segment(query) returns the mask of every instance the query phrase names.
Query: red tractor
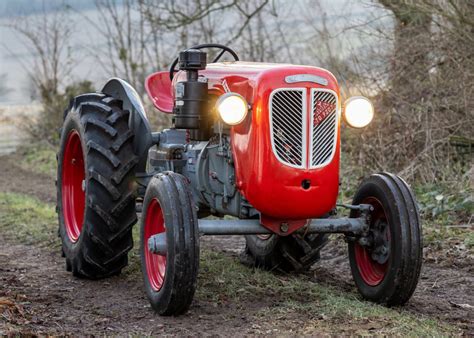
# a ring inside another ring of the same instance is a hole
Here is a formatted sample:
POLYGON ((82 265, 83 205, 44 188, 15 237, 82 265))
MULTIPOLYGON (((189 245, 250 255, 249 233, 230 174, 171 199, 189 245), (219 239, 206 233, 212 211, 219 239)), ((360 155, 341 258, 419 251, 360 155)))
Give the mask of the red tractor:
POLYGON ((75 276, 96 279, 119 274, 127 264, 127 255, 133 245, 132 228, 140 214, 140 250, 145 289, 152 307, 161 315, 180 315, 189 308, 195 291, 199 260, 199 236, 204 235, 245 235, 247 255, 257 267, 287 271, 304 271, 317 261, 330 233, 343 233, 348 243, 350 265, 355 283, 363 298, 389 305, 400 305, 408 301, 417 286, 422 260, 422 239, 420 219, 414 195, 407 184, 398 176, 384 172, 372 175, 361 183, 351 205, 336 205, 339 183, 341 115, 352 127, 363 128, 373 119, 373 107, 365 97, 352 97, 342 107, 338 83, 331 73, 321 68, 297 65, 242 62, 231 48, 217 44, 203 44, 180 52, 169 71, 151 74, 146 81, 146 89, 156 108, 173 116, 172 128, 152 133, 142 102, 135 90, 125 81, 115 78, 109 80, 100 93, 83 94, 73 99, 65 113, 58 158, 57 193, 60 237, 67 267, 75 276), (350 209, 350 217, 335 218, 337 207, 350 209), (207 62, 206 48, 218 49, 211 64, 207 62), (235 61, 218 62, 226 51, 235 61), (210 214, 220 218, 206 219, 210 214))

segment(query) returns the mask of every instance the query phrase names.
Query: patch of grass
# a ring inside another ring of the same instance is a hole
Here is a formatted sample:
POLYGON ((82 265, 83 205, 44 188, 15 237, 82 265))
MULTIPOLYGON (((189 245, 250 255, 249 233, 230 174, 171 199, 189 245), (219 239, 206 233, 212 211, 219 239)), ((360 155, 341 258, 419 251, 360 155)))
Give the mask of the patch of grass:
POLYGON ((469 250, 473 250, 474 248, 474 232, 471 231, 466 237, 464 241, 464 243, 469 250))
POLYGON ((418 185, 414 188, 422 215, 424 219, 429 220, 441 225, 450 225, 471 222, 471 218, 474 213, 474 191, 466 178, 458 182, 447 182, 436 184, 418 185))
POLYGON ((21 166, 29 170, 51 176, 55 176, 57 168, 56 156, 56 152, 49 146, 39 144, 21 148, 19 152, 21 156, 21 166))
POLYGON ((243 303, 247 307, 250 301, 251 305, 248 309, 254 319, 258 319, 259 329, 255 333, 265 333, 267 329, 274 327, 281 328, 295 320, 303 321, 298 326, 294 327, 292 332, 300 334, 307 334, 321 332, 335 332, 357 334, 367 334, 434 335, 452 334, 458 330, 453 327, 423 316, 415 315, 401 309, 389 308, 361 300, 356 293, 342 293, 338 290, 315 283, 308 276, 302 275, 295 276, 285 275, 280 275, 256 269, 249 268, 239 263, 236 259, 219 253, 202 250, 201 255, 201 265, 196 300, 214 303, 218 306, 224 306, 230 304, 243 303))
POLYGON ((49 204, 44 203, 33 197, 14 193, 2 193, 0 195, 0 231, 9 238, 13 238, 27 244, 38 244, 51 246, 57 242, 57 217, 53 206, 49 204))
POLYGON ((436 243, 456 241, 459 242, 465 242, 468 246, 468 248, 472 247, 472 242, 474 233, 470 227, 452 227, 440 225, 431 221, 426 221, 423 223, 423 227, 424 245, 436 245, 436 243))

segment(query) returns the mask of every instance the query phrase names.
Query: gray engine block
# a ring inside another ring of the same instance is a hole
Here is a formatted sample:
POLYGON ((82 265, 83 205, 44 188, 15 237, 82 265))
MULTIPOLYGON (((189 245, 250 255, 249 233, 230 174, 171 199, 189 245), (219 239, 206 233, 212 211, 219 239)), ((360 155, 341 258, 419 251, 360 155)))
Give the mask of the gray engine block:
POLYGON ((220 133, 215 135, 208 141, 188 141, 188 135, 186 130, 166 129, 160 135, 159 144, 150 148, 148 156, 148 168, 149 172, 173 171, 181 174, 188 178, 193 189, 195 203, 199 209, 199 216, 204 217, 210 214, 219 216, 223 214, 231 215, 241 218, 250 218, 259 214, 255 211, 235 187, 235 172, 229 135, 220 133))

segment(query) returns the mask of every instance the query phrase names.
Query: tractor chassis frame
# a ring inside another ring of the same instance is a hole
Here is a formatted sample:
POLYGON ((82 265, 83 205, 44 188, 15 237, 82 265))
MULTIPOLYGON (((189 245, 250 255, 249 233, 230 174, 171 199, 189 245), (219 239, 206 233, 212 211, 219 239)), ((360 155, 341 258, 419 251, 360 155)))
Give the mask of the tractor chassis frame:
MULTIPOLYGON (((307 224, 295 232, 305 234, 326 233, 340 233, 348 235, 350 237, 362 237, 366 235, 369 229, 371 205, 362 204, 358 205, 351 205, 341 204, 337 206, 359 211, 359 217, 353 218, 346 217, 338 218, 320 218, 308 220, 307 224)), ((260 224, 260 219, 200 219, 198 226, 200 235, 264 235, 273 234, 273 232, 260 224)), ((148 242, 148 247, 150 251, 156 254, 165 254, 167 250, 165 233, 152 236, 148 242)), ((283 228, 286 223, 282 223, 283 228)))

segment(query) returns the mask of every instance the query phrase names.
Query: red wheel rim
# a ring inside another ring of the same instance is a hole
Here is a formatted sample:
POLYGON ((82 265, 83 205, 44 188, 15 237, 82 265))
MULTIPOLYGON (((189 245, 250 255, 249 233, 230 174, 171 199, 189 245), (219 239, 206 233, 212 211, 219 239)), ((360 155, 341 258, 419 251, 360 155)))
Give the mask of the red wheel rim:
POLYGON ((63 213, 66 232, 71 242, 75 243, 79 238, 83 226, 85 205, 85 170, 83 153, 80 136, 76 130, 72 130, 69 134, 67 139, 63 157, 62 168, 61 188, 63 213))
POLYGON ((148 241, 151 236, 162 233, 166 231, 163 214, 159 201, 155 197, 149 204, 147 209, 145 221, 143 250, 144 250, 146 270, 148 278, 151 288, 155 291, 159 291, 163 285, 166 269, 166 255, 155 254, 149 251, 148 246, 148 241))
MULTIPOLYGON (((390 258, 383 265, 372 259, 370 251, 365 247, 355 243, 355 259, 360 275, 366 284, 370 286, 376 286, 382 282, 388 270, 390 258)), ((383 221, 389 226, 385 212, 381 203, 379 200, 373 197, 365 198, 362 204, 371 204, 374 208, 371 214, 371 226, 379 221, 383 221)), ((388 227, 387 236, 388 243, 390 244, 390 232, 388 227)))

